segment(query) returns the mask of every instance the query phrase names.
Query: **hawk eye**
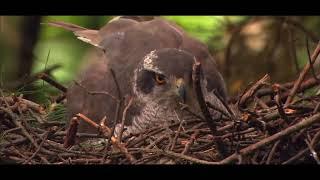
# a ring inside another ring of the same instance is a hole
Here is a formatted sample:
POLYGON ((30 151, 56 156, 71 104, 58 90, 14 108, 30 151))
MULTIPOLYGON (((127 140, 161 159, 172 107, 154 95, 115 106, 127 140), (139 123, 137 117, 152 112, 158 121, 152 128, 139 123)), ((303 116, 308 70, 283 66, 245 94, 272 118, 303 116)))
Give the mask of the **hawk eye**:
POLYGON ((155 74, 155 80, 158 85, 166 84, 165 83, 166 81, 164 76, 159 74, 155 74))

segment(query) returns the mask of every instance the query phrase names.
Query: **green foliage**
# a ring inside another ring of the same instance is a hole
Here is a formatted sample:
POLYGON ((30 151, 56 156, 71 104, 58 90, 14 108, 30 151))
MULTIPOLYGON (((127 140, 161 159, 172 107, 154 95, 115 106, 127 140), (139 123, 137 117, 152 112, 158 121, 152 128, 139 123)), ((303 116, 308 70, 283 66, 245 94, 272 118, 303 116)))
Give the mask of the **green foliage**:
MULTIPOLYGON (((87 49, 91 47, 90 45, 82 42, 73 36, 72 32, 67 31, 59 28, 48 26, 44 24, 41 30, 40 38, 35 50, 36 57, 33 72, 38 72, 44 69, 47 61, 46 58, 49 51, 51 51, 51 57, 47 63, 47 67, 51 65, 58 64, 62 65, 62 67, 53 73, 53 76, 58 79, 62 83, 71 81, 74 77, 75 72, 79 67, 83 59, 82 59, 87 49)), ((93 16, 48 16, 44 18, 43 22, 56 21, 62 21, 76 24, 81 26, 90 28, 97 29, 104 25, 111 17, 107 16, 91 17, 93 16)))
POLYGON ((72 40, 68 39, 56 38, 58 39, 52 39, 45 41, 40 41, 37 45, 35 51, 37 55, 35 61, 33 72, 38 72, 45 69, 45 66, 50 66, 56 64, 62 65, 63 67, 53 72, 53 76, 63 82, 72 80, 74 76, 74 72, 78 69, 85 51, 90 45, 81 42, 76 39, 72 40), (51 58, 47 61, 46 59, 49 49, 51 53, 51 58))
POLYGON ((210 37, 214 36, 221 35, 222 31, 218 29, 222 27, 221 25, 223 18, 222 16, 165 16, 166 19, 176 22, 179 25, 191 35, 200 40, 204 42, 208 42, 210 38, 210 37))
POLYGON ((66 116, 66 107, 64 105, 60 104, 52 104, 50 109, 51 109, 46 118, 47 121, 61 121, 65 122, 67 121, 66 116))
POLYGON ((180 26, 188 33, 192 36, 203 42, 207 44, 209 44, 211 40, 215 39, 219 39, 219 41, 215 41, 213 45, 213 47, 217 48, 221 48, 224 44, 221 40, 225 32, 227 23, 238 23, 246 19, 248 17, 244 16, 164 16, 164 19, 165 18, 176 23, 180 26))

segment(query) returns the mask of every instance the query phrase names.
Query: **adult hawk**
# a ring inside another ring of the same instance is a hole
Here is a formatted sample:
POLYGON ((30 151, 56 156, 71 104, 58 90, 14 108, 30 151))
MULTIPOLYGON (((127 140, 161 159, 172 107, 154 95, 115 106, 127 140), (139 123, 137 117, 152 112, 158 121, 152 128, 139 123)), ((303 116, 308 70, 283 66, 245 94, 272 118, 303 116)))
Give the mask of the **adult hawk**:
MULTIPOLYGON (((78 113, 82 113, 94 120, 100 121, 105 115, 107 118, 107 125, 112 126, 116 114, 117 100, 117 87, 110 71, 110 67, 114 71, 118 82, 121 93, 126 99, 133 98, 132 104, 129 108, 126 116, 126 134, 131 133, 137 133, 151 127, 173 121, 192 119, 192 115, 185 111, 181 110, 181 102, 187 105, 195 112, 201 112, 192 85, 192 67, 195 58, 201 61, 203 69, 203 75, 201 81, 203 91, 206 100, 223 110, 224 108, 212 91, 216 89, 219 94, 225 99, 227 95, 224 81, 221 75, 216 68, 215 63, 206 46, 199 41, 187 35, 180 27, 161 18, 139 19, 139 17, 120 17, 112 20, 99 30, 94 30, 67 23, 59 22, 53 22, 49 24, 73 31, 79 39, 91 44, 102 50, 103 54, 97 62, 88 66, 79 79, 81 84, 85 89, 75 84, 69 87, 67 95, 67 107, 69 114, 69 118, 78 113), (107 92, 113 96, 101 94, 90 95, 86 91, 100 91, 107 92)), ((77 131, 95 133, 98 131, 85 123, 81 122, 77 131)), ((216 116, 218 112, 212 112, 216 116)))

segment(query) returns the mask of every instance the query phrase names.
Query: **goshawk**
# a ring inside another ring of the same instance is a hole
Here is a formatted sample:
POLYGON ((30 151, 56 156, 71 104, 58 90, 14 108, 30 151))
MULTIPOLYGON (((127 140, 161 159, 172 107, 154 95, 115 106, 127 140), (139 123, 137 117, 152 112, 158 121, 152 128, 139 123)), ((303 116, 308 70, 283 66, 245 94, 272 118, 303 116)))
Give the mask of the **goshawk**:
MULTIPOLYGON (((131 17, 121 17, 112 20, 99 30, 94 30, 67 23, 59 22, 53 22, 49 24, 73 31, 76 36, 80 39, 95 46, 103 52, 98 61, 88 66, 80 75, 79 81, 84 88, 75 84, 69 87, 67 95, 67 107, 69 114, 69 118, 78 113, 82 113, 94 120, 99 121, 105 116, 107 117, 107 125, 112 126, 116 115, 117 99, 118 90, 112 75, 110 69, 114 71, 118 82, 121 93, 127 103, 129 98, 133 98, 132 103, 128 110, 126 117, 126 134, 131 133, 137 133, 154 126, 165 124, 172 121, 187 120, 191 118, 191 114, 185 111, 181 110, 181 103, 188 105, 190 109, 196 112, 201 112, 193 89, 192 78, 192 68, 195 58, 202 62, 203 72, 201 80, 201 84, 206 100, 223 109, 225 109, 212 91, 215 90, 225 99, 227 95, 224 81, 221 75, 218 71, 214 60, 210 54, 207 47, 199 41, 189 36, 179 26, 160 18, 142 19, 131 17), (87 91, 96 91, 107 92, 112 96, 101 94, 89 95, 87 91)), ((95 133, 98 131, 85 123, 81 122, 77 131, 95 133)), ((212 111, 213 115, 216 116, 220 113, 212 111)), ((118 133, 119 125, 117 125, 116 134, 118 133)), ((120 123, 121 115, 116 123, 120 123)))

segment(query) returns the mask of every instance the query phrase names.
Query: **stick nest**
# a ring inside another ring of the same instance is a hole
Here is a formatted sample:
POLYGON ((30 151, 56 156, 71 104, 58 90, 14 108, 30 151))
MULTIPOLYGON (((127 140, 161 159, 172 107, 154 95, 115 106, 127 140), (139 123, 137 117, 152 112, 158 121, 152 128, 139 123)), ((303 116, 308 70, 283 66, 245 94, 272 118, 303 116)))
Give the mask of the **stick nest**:
MULTIPOLYGON (((62 116, 52 115, 65 110, 62 105, 53 104, 50 108, 44 108, 38 104, 21 97, 1 94, 0 101, 0 160, 5 163, 32 164, 281 164, 304 163, 319 163, 320 115, 319 111, 320 103, 320 97, 311 91, 318 83, 318 79, 314 77, 304 80, 305 69, 296 81, 280 84, 270 84, 268 74, 251 85, 238 96, 232 98, 225 105, 230 113, 209 124, 207 118, 201 120, 195 116, 194 120, 175 122, 168 126, 155 127, 144 132, 120 138, 111 136, 114 127, 107 127, 102 120, 100 124, 95 124, 90 118, 79 113, 71 122, 69 128, 62 116), (66 148, 68 143, 73 138, 72 133, 76 127, 79 121, 85 121, 98 129, 101 134, 83 134, 74 132, 74 136, 90 138, 86 143, 66 148)), ((209 104, 202 104, 202 108, 210 108, 209 104)))

